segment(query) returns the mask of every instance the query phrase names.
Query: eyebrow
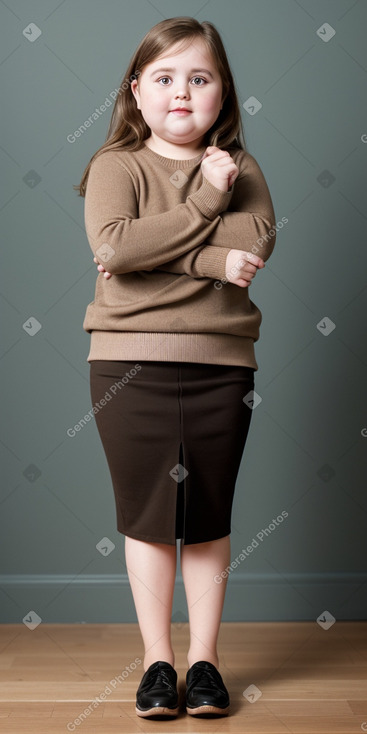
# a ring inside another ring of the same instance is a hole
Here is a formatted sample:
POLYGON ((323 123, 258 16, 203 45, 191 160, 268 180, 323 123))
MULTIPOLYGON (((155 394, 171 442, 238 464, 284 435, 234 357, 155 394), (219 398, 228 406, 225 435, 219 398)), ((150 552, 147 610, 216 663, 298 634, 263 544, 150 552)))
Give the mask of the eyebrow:
MULTIPOLYGON (((161 72, 171 72, 175 71, 175 69, 170 67, 165 67, 167 68, 160 68, 155 70, 151 73, 150 77, 154 76, 156 73, 161 72)), ((190 73, 199 73, 203 72, 210 76, 213 80, 214 77, 208 69, 192 69, 190 73)))

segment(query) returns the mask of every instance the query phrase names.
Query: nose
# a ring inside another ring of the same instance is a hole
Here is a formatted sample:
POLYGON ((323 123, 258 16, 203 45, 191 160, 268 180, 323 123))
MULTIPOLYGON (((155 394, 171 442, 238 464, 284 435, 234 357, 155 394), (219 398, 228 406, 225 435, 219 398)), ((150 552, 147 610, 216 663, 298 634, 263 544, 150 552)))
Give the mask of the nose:
POLYGON ((179 86, 177 91, 174 96, 176 100, 176 98, 183 98, 187 99, 190 95, 189 94, 189 89, 187 85, 185 83, 181 83, 181 86, 179 86))

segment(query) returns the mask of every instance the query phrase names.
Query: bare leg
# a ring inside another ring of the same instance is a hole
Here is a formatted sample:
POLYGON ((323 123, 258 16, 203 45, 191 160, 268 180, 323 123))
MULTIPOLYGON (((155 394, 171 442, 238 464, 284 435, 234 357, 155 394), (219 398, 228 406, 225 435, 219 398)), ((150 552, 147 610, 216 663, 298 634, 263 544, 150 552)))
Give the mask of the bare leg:
POLYGON ((230 535, 218 540, 185 546, 181 540, 181 566, 187 601, 189 615, 190 635, 190 647, 187 657, 189 668, 196 662, 203 660, 210 662, 218 668, 219 662, 217 651, 217 643, 226 588, 227 579, 222 579, 220 584, 214 580, 230 563, 230 535))
POLYGON ((145 542, 125 536, 125 555, 128 574, 133 596, 140 629, 145 647, 144 668, 145 672, 151 664, 159 660, 168 662, 174 667, 174 655, 171 642, 171 625, 172 607, 176 569, 176 546, 165 544, 145 542))

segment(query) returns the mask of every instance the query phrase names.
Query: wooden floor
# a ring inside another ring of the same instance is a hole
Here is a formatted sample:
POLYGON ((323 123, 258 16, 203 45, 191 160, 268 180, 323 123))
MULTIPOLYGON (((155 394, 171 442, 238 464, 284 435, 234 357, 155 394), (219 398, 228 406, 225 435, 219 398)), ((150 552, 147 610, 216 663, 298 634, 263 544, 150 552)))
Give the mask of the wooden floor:
POLYGON ((31 631, 24 625, 3 625, 0 629, 0 728, 1 734, 65 734, 69 731, 103 734, 199 732, 296 734, 330 733, 357 734, 367 730, 367 622, 337 622, 326 631, 316 622, 274 623, 222 623, 219 642, 220 670, 231 697, 230 716, 206 719, 187 716, 184 707, 184 681, 187 668, 188 624, 172 624, 172 635, 179 681, 180 713, 176 719, 159 721, 137 717, 135 713, 135 694, 143 673, 143 648, 137 624, 85 625, 40 625, 31 631))

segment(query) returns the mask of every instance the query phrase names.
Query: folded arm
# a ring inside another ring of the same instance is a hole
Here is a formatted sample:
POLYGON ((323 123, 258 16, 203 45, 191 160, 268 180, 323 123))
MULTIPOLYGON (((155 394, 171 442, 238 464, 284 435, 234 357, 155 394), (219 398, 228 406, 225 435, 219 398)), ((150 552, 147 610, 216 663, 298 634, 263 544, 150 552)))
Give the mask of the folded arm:
POLYGON ((97 157, 92 163, 89 174, 85 199, 85 226, 89 244, 96 258, 111 274, 119 274, 141 270, 151 270, 165 264, 169 259, 181 257, 203 242, 213 231, 220 220, 219 213, 226 210, 233 194, 233 186, 230 192, 224 192, 216 188, 203 176, 200 188, 188 196, 185 203, 180 204, 167 211, 151 216, 138 217, 137 196, 134 179, 117 158, 115 152, 106 152, 97 157))
POLYGON ((157 269, 180 274, 186 274, 192 277, 207 277, 216 279, 225 277, 225 262, 231 248, 254 253, 265 262, 273 252, 276 238, 275 225, 275 215, 269 190, 263 174, 254 157, 247 153, 243 157, 243 167, 233 185, 233 193, 230 204, 230 210, 224 211, 219 217, 215 228, 206 238, 205 242, 191 251, 160 266, 157 269))

